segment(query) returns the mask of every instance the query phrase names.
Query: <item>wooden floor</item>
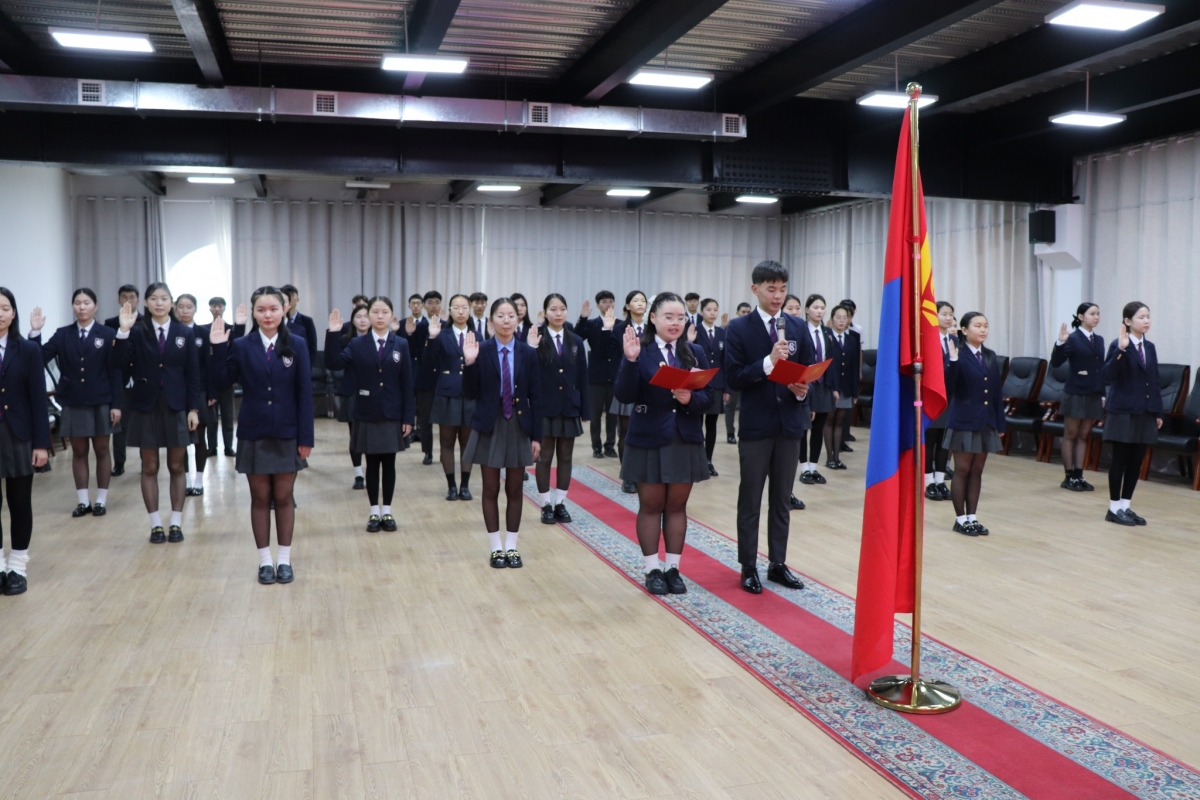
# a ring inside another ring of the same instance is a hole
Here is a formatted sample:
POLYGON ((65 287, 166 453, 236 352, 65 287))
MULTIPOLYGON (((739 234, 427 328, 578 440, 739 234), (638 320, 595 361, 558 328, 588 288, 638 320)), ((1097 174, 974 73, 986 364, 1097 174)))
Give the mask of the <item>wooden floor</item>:
MULTIPOLYGON (((901 793, 557 527, 538 525, 527 505, 522 571, 490 570, 478 502, 447 504, 440 468, 422 466, 413 450, 401 455, 398 534, 366 534, 366 493, 351 491, 345 426, 320 421, 317 450, 297 487, 296 583, 258 586, 245 486, 226 457, 209 464, 205 497, 187 502, 184 544, 150 546, 135 471, 114 481, 107 518, 73 520, 69 460, 60 453, 52 475, 37 478, 29 593, 0 602, 0 798, 290 798, 514 797, 893 798, 901 793)), ((1193 765, 1200 765, 1200 669, 1199 494, 1160 479, 1140 487, 1134 505, 1151 523, 1137 531, 1103 523, 1105 493, 1069 494, 1056 487, 1062 470, 1015 455, 989 460, 980 518, 993 532, 986 540, 954 536, 949 503, 931 506, 925 603, 927 632, 1193 765)), ((791 566, 846 592, 854 592, 867 432, 861 430, 849 471, 801 492, 810 510, 793 513, 791 566)), ((693 496, 691 515, 716 529, 733 532, 737 449, 721 442, 715 462, 722 475, 693 496)), ((585 447, 579 460, 615 475, 616 461, 594 462, 585 447)))

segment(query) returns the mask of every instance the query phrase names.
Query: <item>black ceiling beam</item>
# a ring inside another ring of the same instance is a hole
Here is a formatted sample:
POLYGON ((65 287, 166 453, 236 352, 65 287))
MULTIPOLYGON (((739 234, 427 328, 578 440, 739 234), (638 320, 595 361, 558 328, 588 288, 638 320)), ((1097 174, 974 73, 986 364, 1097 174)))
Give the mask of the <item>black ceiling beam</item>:
POLYGON ((737 193, 721 192, 710 194, 708 208, 710 213, 716 213, 728 210, 737 206, 737 193))
POLYGON ((233 60, 214 0, 171 0, 175 13, 192 50, 194 56, 207 84, 214 86, 224 86, 232 67, 233 60))
POLYGON ((784 215, 800 213, 823 207, 834 205, 845 202, 851 199, 844 196, 826 195, 819 196, 794 196, 784 198, 779 212, 784 215))
POLYGON ((0 58, 13 72, 25 74, 33 70, 39 58, 39 54, 37 46, 24 32, 21 28, 6 15, 0 12, 0 58))
POLYGON ((635 210, 684 191, 682 188, 664 187, 659 187, 650 189, 650 193, 646 197, 629 199, 626 205, 629 210, 635 210))
POLYGON ((450 189, 449 202, 453 204, 459 202, 468 194, 473 191, 480 185, 481 181, 473 180, 456 180, 451 182, 450 189))
POLYGON ((562 80, 576 101, 596 102, 640 68, 725 4, 728 0, 641 0, 567 70, 562 80))
POLYGON ((584 188, 589 184, 585 183, 565 184, 552 184, 544 186, 542 190, 541 206, 552 206, 556 204, 560 201, 584 188))
POLYGON ((129 174, 140 184, 154 195, 161 197, 166 195, 166 192, 162 174, 157 172, 134 171, 129 174))
POLYGON ((760 111, 790 98, 995 5, 1000 0, 873 0, 750 69, 734 77, 718 88, 721 105, 735 104, 737 110, 749 113, 760 111))
POLYGON ((268 197, 267 182, 267 177, 263 174, 252 174, 250 177, 250 182, 255 192, 256 197, 261 199, 268 197))
MULTIPOLYGON (((415 54, 433 55, 437 53, 462 0, 417 0, 407 25, 407 41, 408 51, 415 54)), ((408 92, 419 92, 425 79, 425 73, 410 73, 405 77, 404 90, 408 92)))

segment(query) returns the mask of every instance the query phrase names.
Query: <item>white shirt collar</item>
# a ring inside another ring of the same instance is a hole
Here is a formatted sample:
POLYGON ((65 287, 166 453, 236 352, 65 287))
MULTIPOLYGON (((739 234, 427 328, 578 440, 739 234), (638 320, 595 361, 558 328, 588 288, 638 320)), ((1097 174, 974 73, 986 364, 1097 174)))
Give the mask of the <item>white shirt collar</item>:
POLYGON ((973 345, 968 342, 967 346, 971 353, 976 355, 980 354, 982 349, 981 347, 977 347, 973 345))
POLYGON ((77 326, 81 332, 85 335, 89 335, 92 328, 96 324, 94 319, 86 326, 80 325, 77 321, 77 326))
POLYGON ((379 342, 387 340, 387 332, 381 335, 372 328, 370 332, 373 338, 376 343, 376 347, 378 347, 379 342))
POLYGON ((546 328, 546 335, 553 337, 561 337, 566 331, 565 327, 559 330, 560 331, 555 331, 547 325, 546 328))
POLYGON ((470 329, 469 325, 465 325, 461 328, 456 325, 452 324, 451 327, 457 334, 461 335, 465 335, 470 329))
POLYGON ((6 349, 8 345, 9 335, 10 333, 6 332, 2 335, 0 335, 0 348, 6 349))
POLYGON ((1144 339, 1144 337, 1131 333, 1129 333, 1129 338, 1132 344, 1135 346, 1142 343, 1144 339))
POLYGON ((268 338, 263 332, 261 328, 258 331, 262 342, 265 349, 275 344, 278 337, 278 333, 274 336, 268 338))
POLYGON ((781 309, 774 318, 760 307, 762 306, 756 306, 755 309, 763 323, 768 326, 772 325, 772 320, 776 319, 784 313, 781 309))
POLYGON ((674 358, 678 359, 678 349, 680 345, 679 339, 675 342, 669 343, 656 334, 655 337, 655 341, 658 348, 665 358, 667 354, 667 348, 669 344, 672 348, 672 353, 674 358))
POLYGON ((805 321, 811 333, 817 333, 821 331, 822 326, 818 325, 814 325, 811 321, 805 321))
POLYGON ((709 334, 715 334, 715 330, 716 326, 714 325, 710 325, 706 322, 702 322, 701 324, 704 328, 709 334))

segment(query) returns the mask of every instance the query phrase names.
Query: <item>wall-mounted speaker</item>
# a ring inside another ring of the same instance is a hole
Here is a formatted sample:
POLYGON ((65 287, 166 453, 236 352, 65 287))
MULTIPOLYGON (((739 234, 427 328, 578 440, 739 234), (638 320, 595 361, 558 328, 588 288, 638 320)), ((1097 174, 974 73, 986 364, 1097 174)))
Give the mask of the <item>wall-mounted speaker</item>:
POLYGON ((1028 219, 1029 240, 1031 244, 1045 243, 1052 244, 1056 242, 1056 211, 1047 209, 1030 212, 1028 219))

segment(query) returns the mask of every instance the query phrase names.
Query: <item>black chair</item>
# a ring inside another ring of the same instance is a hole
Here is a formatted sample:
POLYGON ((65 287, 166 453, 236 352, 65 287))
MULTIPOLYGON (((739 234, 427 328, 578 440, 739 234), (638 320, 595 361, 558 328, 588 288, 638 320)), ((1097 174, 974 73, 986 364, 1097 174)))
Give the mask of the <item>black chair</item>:
POLYGON ((1052 459, 1053 439, 1065 435, 1065 423, 1060 411, 1061 402, 1065 394, 1064 389, 1070 368, 1067 362, 1056 367, 1048 369, 1044 378, 1042 390, 1039 394, 1039 401, 1046 409, 1041 426, 1039 448, 1039 460, 1049 463, 1052 459), (1050 391, 1058 394, 1057 399, 1043 401, 1050 391))
POLYGON ((1198 375, 1180 415, 1171 417, 1165 421, 1157 443, 1154 447, 1159 450, 1178 454, 1180 471, 1184 477, 1192 477, 1193 490, 1200 491, 1200 372, 1198 375))
MULTIPOLYGON (((1012 419, 1021 419, 1028 420, 1029 431, 1036 434, 1040 429, 1042 416, 1046 412, 1037 405, 1047 366, 1047 360, 1031 357, 1018 357, 1007 361, 1008 373, 1002 384, 1000 395, 1005 405, 1006 425, 1012 419)), ((1015 430, 1021 430, 1021 428, 1010 428, 1003 436, 1004 445, 1003 454, 1008 455, 1015 430)))
MULTIPOLYGON (((1180 416, 1187 398, 1187 388, 1190 377, 1190 366, 1179 364, 1167 364, 1159 363, 1160 387, 1164 417, 1180 416)), ((1088 459, 1090 469, 1098 469, 1103 447, 1103 423, 1093 427, 1088 459)), ((1140 478, 1145 479, 1149 472, 1151 449, 1148 448, 1142 467, 1140 478)))
POLYGON ((1006 356, 997 356, 1000 367, 1002 385, 1007 380, 1010 368, 1010 359, 1006 356))
POLYGON ((869 428, 869 413, 872 407, 875 376, 877 361, 877 349, 863 350, 863 360, 860 384, 860 390, 852 421, 853 425, 863 424, 869 428))

